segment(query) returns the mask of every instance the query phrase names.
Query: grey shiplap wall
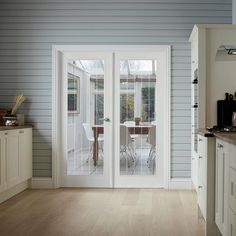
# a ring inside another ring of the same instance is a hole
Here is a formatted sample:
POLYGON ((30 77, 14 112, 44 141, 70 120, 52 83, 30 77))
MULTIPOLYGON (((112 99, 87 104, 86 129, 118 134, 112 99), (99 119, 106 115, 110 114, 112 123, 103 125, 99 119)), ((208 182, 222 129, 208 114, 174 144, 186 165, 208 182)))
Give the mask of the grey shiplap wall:
POLYGON ((236 0, 232 0, 232 23, 235 24, 236 24, 236 0))
POLYGON ((117 0, 89 0, 85 1, 75 0, 0 0, 0 107, 10 107, 13 96, 22 92, 27 96, 28 100, 22 109, 26 114, 26 121, 35 125, 33 136, 33 176, 51 176, 51 93, 52 59, 51 50, 53 44, 167 44, 172 46, 172 91, 171 95, 172 109, 172 128, 172 147, 171 158, 172 168, 171 173, 172 177, 190 177, 190 62, 190 46, 188 39, 192 28, 195 23, 232 23, 232 0, 117 0))

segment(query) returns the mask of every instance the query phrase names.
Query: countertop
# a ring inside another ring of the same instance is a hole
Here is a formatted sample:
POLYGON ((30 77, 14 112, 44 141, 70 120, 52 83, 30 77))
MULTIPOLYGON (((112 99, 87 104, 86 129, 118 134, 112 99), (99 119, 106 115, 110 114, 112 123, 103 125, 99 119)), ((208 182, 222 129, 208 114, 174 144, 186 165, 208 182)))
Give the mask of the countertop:
POLYGON ((200 128, 202 129, 198 129, 196 130, 198 134, 199 134, 205 137, 214 137, 214 133, 210 132, 204 128, 200 128))
POLYGON ((25 125, 23 126, 0 126, 0 131, 12 130, 23 129, 27 128, 31 128, 33 127, 29 125, 25 125))
POLYGON ((205 137, 215 137, 229 143, 236 145, 236 132, 213 132, 213 133, 206 130, 207 129, 201 128, 203 129, 197 129, 197 133, 205 137))
POLYGON ((226 142, 230 143, 234 145, 236 145, 236 132, 227 133, 226 131, 225 133, 223 132, 219 133, 215 133, 214 135, 215 137, 220 139, 226 142))

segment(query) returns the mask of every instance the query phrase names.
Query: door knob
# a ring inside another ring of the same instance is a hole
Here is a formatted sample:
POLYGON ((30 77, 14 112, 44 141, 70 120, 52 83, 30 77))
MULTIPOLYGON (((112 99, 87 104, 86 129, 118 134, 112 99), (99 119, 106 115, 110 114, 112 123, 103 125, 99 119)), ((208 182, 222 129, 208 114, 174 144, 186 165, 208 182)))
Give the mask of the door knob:
POLYGON ((110 118, 104 118, 103 120, 106 122, 111 122, 110 118))

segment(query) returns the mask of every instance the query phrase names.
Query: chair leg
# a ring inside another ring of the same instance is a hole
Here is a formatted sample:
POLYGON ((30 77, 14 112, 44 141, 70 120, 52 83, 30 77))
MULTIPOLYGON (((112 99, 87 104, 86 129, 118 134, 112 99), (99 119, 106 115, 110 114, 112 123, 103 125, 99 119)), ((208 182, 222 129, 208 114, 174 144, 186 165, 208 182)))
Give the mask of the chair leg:
POLYGON ((99 145, 99 152, 101 157, 103 158, 104 154, 104 150, 103 147, 104 143, 102 142, 100 142, 99 145))
POLYGON ((88 157, 86 161, 86 163, 88 163, 90 158, 92 157, 93 151, 93 145, 90 141, 89 144, 89 153, 88 157))
POLYGON ((147 162, 148 164, 148 168, 152 167, 151 166, 151 162, 155 159, 156 153, 155 146, 152 146, 150 150, 149 155, 147 162))

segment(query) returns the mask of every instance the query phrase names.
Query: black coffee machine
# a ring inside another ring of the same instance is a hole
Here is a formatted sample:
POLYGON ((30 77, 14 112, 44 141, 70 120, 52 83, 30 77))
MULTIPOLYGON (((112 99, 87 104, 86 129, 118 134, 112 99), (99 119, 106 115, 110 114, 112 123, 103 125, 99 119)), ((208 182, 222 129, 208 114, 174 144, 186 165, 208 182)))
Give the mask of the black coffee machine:
POLYGON ((236 112, 236 100, 233 100, 234 96, 232 94, 226 93, 225 94, 225 100, 218 100, 217 103, 217 126, 221 128, 230 127, 232 126, 232 113, 235 112, 236 112))

